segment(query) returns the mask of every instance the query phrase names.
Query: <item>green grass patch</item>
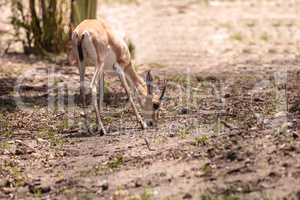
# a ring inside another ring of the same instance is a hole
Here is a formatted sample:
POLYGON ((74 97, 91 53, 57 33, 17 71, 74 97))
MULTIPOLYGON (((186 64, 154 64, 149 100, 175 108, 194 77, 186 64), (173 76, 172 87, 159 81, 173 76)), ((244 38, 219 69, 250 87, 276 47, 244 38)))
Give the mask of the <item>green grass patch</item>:
POLYGON ((148 63, 149 67, 153 69, 154 68, 158 68, 158 69, 167 67, 167 66, 160 63, 149 63, 149 65, 148 63))
POLYGON ((0 169, 1 175, 4 175, 4 177, 9 177, 9 181, 7 186, 10 187, 21 187, 25 185, 27 177, 23 174, 21 167, 18 166, 17 163, 9 161, 5 161, 3 165, 0 165, 0 169))
POLYGON ((151 192, 149 192, 145 189, 143 192, 138 195, 139 196, 129 198, 129 200, 152 200, 152 195, 149 193, 151 192))
POLYGON ((5 118, 3 114, 1 112, 0 114, 0 135, 1 137, 10 138, 14 135, 14 133, 10 124, 9 125, 9 120, 5 118))
POLYGON ((197 200, 240 200, 240 198, 231 194, 221 194, 214 196, 206 195, 202 193, 199 193, 197 196, 197 200))
POLYGON ((207 144, 209 140, 209 136, 207 135, 198 135, 200 136, 196 136, 195 135, 194 140, 197 146, 198 145, 202 145, 200 144, 204 145, 207 144))
POLYGON ((56 128, 59 130, 57 131, 62 131, 68 129, 69 127, 69 123, 68 118, 62 118, 64 119, 60 120, 56 126, 56 128))
POLYGON ((188 128, 183 128, 179 129, 177 133, 181 139, 186 139, 191 133, 190 129, 188 128))
POLYGON ((47 128, 49 129, 43 129, 40 131, 38 136, 44 139, 49 141, 52 147, 53 146, 58 147, 62 146, 65 142, 65 140, 58 135, 57 131, 56 131, 51 128, 47 128))
POLYGON ((245 39, 244 38, 242 34, 243 33, 237 32, 235 33, 233 33, 230 37, 231 40, 241 42, 245 39))
POLYGON ((212 168, 210 164, 211 163, 205 163, 201 168, 202 173, 203 171, 203 175, 206 175, 211 173, 212 172, 212 168))
POLYGON ((260 39, 265 42, 268 42, 270 39, 270 35, 269 37, 268 33, 265 32, 261 34, 260 39))
POLYGON ((8 143, 10 142, 2 141, 4 142, 0 142, 0 152, 9 151, 12 149, 12 144, 8 143))
POLYGON ((106 164, 106 167, 110 169, 116 169, 120 168, 123 164, 124 163, 124 159, 122 155, 119 155, 117 156, 111 160, 106 164))

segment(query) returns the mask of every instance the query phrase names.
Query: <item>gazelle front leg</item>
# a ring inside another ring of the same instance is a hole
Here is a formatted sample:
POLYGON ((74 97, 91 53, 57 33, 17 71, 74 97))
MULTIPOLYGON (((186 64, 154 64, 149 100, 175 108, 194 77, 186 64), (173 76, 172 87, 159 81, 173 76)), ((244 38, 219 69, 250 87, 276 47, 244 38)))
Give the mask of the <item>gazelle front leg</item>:
POLYGON ((102 134, 100 135, 106 134, 106 131, 102 122, 100 113, 101 107, 99 110, 97 99, 97 87, 96 80, 103 76, 103 72, 104 62, 101 62, 101 64, 96 63, 96 69, 94 74, 92 80, 90 87, 91 87, 92 93, 95 98, 92 98, 93 103, 96 114, 97 124, 99 129, 100 128, 102 132, 102 134))
POLYGON ((133 100, 132 95, 126 80, 125 74, 121 66, 117 63, 116 62, 113 66, 114 71, 118 74, 120 80, 122 85, 124 88, 126 92, 130 102, 133 108, 138 121, 139 121, 143 129, 146 129, 147 127, 146 123, 144 121, 141 116, 138 112, 136 105, 133 100))
POLYGON ((99 109, 101 113, 103 110, 104 94, 104 85, 105 87, 104 83, 105 85, 104 80, 104 73, 102 73, 102 76, 99 76, 98 84, 99 96, 99 109))

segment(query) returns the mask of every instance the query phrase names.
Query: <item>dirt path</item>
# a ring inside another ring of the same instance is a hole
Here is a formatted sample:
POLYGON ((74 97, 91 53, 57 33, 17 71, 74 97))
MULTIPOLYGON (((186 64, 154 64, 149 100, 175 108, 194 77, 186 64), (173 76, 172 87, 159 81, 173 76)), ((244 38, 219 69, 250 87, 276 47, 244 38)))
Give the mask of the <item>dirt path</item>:
MULTIPOLYGON (((141 75, 149 66, 162 79, 170 81, 159 127, 142 131, 135 119, 119 83, 113 77, 109 83, 111 94, 107 97, 104 112, 104 122, 109 134, 101 137, 96 134, 88 135, 81 132, 82 120, 78 104, 79 76, 76 68, 47 62, 20 55, 4 55, 0 60, 0 199, 136 199, 140 200, 159 199, 216 199, 220 200, 245 199, 300 199, 300 156, 299 63, 300 22, 296 20, 300 6, 296 1, 278 1, 274 3, 267 1, 213 1, 208 5, 200 1, 147 0, 136 4, 110 5, 106 4, 101 7, 103 15, 108 16, 112 22, 119 21, 136 45, 136 58, 141 75), (22 103, 30 110, 20 109, 18 93, 14 89, 17 82, 21 84, 22 103), (56 110, 48 110, 53 105, 56 110)), ((93 69, 89 68, 87 76, 90 80, 93 69)), ((94 125, 94 117, 91 113, 90 120, 94 125)))

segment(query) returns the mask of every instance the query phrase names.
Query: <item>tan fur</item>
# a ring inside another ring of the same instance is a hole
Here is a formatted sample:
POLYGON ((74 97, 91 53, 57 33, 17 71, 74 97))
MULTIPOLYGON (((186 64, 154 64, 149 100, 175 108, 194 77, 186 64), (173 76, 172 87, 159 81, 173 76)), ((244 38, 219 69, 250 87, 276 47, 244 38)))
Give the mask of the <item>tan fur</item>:
MULTIPOLYGON (((140 95, 145 99, 147 96, 147 89, 145 81, 138 76, 132 65, 130 54, 129 50, 123 38, 122 38, 110 28, 108 24, 102 19, 99 20, 85 20, 78 25, 72 34, 72 43, 75 56, 79 65, 81 88, 81 94, 83 102, 83 105, 86 105, 85 100, 85 90, 83 85, 84 79, 85 68, 84 64, 87 59, 91 59, 95 65, 95 71, 90 86, 92 93, 97 94, 97 81, 100 80, 103 75, 105 68, 112 68, 118 76, 128 96, 137 118, 143 128, 147 128, 147 125, 139 113, 135 103, 133 100, 131 92, 128 85, 128 79, 132 86, 138 90, 140 95), (83 60, 81 63, 79 56, 78 48, 82 50, 83 56, 83 60)), ((93 102, 96 113, 98 124, 104 135, 105 131, 101 118, 101 100, 98 104, 97 99, 93 98, 93 102)), ((104 92, 100 92, 101 96, 104 92)), ((86 117, 86 110, 85 112, 85 119, 86 117)))

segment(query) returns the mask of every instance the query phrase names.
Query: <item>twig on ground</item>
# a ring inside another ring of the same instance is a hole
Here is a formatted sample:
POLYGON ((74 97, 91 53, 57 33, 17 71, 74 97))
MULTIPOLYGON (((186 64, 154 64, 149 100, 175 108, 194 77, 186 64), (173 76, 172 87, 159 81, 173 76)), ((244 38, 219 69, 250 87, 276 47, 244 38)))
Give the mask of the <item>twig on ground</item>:
POLYGON ((153 151, 155 150, 150 147, 150 144, 147 138, 145 137, 144 136, 144 140, 147 147, 149 151, 153 151))

